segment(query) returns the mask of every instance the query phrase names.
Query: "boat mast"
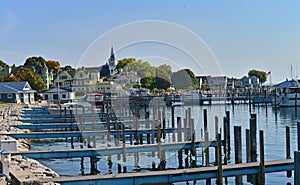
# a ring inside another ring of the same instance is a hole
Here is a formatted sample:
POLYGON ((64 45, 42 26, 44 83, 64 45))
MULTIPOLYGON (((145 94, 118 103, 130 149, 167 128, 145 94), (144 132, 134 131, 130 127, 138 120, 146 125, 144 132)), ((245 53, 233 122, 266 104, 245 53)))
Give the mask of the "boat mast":
POLYGON ((293 73, 292 75, 293 71, 292 73, 293 69, 292 64, 291 66, 291 79, 293 79, 293 73))

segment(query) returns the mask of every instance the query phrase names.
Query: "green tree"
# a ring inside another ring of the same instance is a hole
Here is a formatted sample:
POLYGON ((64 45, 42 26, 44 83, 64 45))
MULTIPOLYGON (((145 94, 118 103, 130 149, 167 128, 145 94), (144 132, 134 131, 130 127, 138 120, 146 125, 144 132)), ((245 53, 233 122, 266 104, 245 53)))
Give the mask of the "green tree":
POLYGON ((125 58, 121 60, 118 60, 116 67, 116 70, 120 71, 120 69, 122 69, 128 65, 129 63, 136 62, 136 59, 134 58, 125 58))
POLYGON ((138 73, 136 74, 142 78, 145 77, 155 76, 156 74, 156 68, 152 66, 146 61, 144 61, 138 60, 137 62, 133 62, 129 63, 126 67, 128 71, 134 71, 138 73))
POLYGON ((154 82, 155 78, 156 77, 151 76, 153 77, 145 77, 140 80, 141 84, 142 87, 150 89, 151 84, 154 82))
POLYGON ((44 82, 40 76, 40 75, 35 72, 33 72, 28 68, 24 67, 19 69, 18 69, 15 74, 16 78, 20 80, 18 81, 28 81, 28 82, 32 88, 33 89, 38 91, 39 92, 40 92, 46 88, 45 82, 44 82))
POLYGON ((153 77, 145 77, 141 79, 141 86, 145 88, 147 88, 151 90, 155 89, 153 88, 162 89, 166 89, 170 87, 171 83, 170 81, 165 79, 166 78, 155 77, 151 76, 153 77))
POLYGON ((254 76, 256 76, 259 80, 259 81, 261 84, 267 81, 267 79, 266 72, 253 69, 249 71, 248 74, 249 77, 254 76))
POLYGON ((172 78, 171 76, 172 83, 176 88, 181 89, 187 89, 192 88, 194 89, 199 87, 198 82, 193 72, 189 69, 183 69, 173 73, 172 78))
POLYGON ((150 89, 153 90, 154 88, 161 89, 166 89, 170 87, 171 83, 170 81, 163 78, 157 77, 155 77, 154 80, 150 86, 150 89))
POLYGON ((161 64, 163 65, 158 66, 158 68, 165 71, 170 77, 171 79, 172 74, 172 70, 171 66, 166 64, 161 64))
POLYGON ((156 70, 156 77, 164 79, 168 81, 171 81, 171 75, 168 75, 170 74, 166 72, 163 68, 157 67, 156 70))
POLYGON ((8 63, 7 65, 4 61, 0 60, 0 67, 4 68, 9 66, 8 65, 8 63))
POLYGON ((32 68, 33 66, 36 71, 48 65, 46 65, 46 61, 43 57, 39 56, 40 57, 33 56, 35 57, 31 57, 27 58, 24 64, 24 67, 32 68))

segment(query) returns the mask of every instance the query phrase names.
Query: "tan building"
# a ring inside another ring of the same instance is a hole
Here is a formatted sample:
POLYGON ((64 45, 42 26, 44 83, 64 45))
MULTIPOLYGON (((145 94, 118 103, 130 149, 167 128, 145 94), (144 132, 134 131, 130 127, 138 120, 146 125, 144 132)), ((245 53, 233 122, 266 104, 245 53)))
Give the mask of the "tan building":
POLYGON ((103 79, 101 79, 98 81, 97 82, 95 86, 95 92, 98 92, 104 94, 111 94, 112 92, 113 86, 113 82, 107 81, 103 81, 103 79))
POLYGON ((76 70, 72 83, 72 90, 76 92, 77 94, 78 92, 87 93, 94 92, 96 83, 100 78, 100 67, 83 67, 76 70))
POLYGON ((57 77, 54 79, 53 84, 54 87, 58 87, 58 86, 60 87, 69 88, 71 87, 71 83, 73 79, 72 73, 71 75, 68 71, 60 71, 57 77))

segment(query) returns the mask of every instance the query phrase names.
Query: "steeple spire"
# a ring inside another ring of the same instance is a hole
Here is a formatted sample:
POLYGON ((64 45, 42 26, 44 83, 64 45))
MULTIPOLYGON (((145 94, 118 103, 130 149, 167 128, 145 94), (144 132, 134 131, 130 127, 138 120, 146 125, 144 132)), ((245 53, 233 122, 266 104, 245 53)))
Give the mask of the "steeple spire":
POLYGON ((110 75, 113 75, 114 74, 115 64, 115 57, 113 47, 111 47, 111 54, 109 59, 108 60, 108 65, 110 73, 110 75))
POLYGON ((111 60, 115 60, 114 52, 113 47, 112 45, 111 50, 111 54, 110 58, 111 60))

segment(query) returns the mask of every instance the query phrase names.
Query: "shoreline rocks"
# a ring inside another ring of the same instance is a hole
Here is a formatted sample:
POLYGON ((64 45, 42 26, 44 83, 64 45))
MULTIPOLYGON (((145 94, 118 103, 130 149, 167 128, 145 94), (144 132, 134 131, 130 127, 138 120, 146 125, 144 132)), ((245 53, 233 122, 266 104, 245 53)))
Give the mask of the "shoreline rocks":
MULTIPOLYGON (((45 179, 57 177, 59 176, 56 172, 45 166, 36 160, 21 156, 22 155, 11 156, 10 171, 12 175, 17 174, 27 174, 27 176, 21 178, 27 179, 25 180, 29 182, 30 182, 31 178, 34 182, 38 179, 45 179)), ((24 132, 29 132, 29 130, 21 130, 11 126, 12 125, 16 125, 23 124, 22 122, 18 121, 20 117, 16 116, 7 115, 2 117, 0 121, 0 132, 2 133, 11 132, 15 132, 19 133, 24 132)), ((18 139, 17 142, 17 150, 20 151, 29 151, 30 147, 30 140, 22 139, 18 139)), ((19 115, 22 109, 22 105, 18 104, 14 104, 13 107, 13 111, 17 111, 17 115, 19 115)), ((1 136, 1 140, 10 140, 14 138, 12 138, 8 136, 1 136)), ((51 182, 49 183, 40 183, 38 184, 45 185, 58 185, 58 183, 51 182)), ((10 111, 8 111, 9 115, 10 111)))

